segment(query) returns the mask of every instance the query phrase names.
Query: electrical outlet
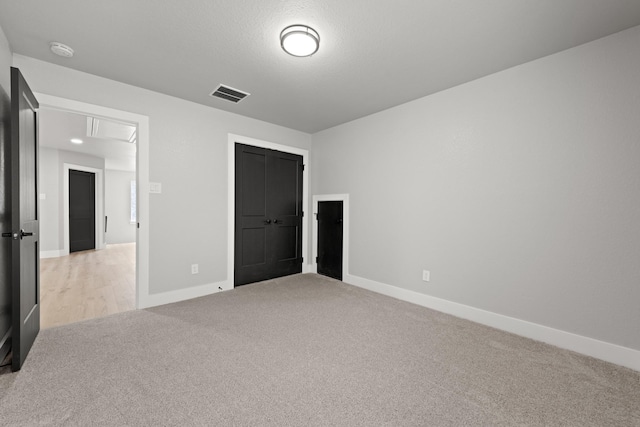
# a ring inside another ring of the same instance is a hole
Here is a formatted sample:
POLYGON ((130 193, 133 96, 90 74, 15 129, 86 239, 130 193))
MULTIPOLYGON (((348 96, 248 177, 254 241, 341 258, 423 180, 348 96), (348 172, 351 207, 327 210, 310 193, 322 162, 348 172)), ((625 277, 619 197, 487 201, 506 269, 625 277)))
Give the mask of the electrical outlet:
POLYGON ((422 276, 422 280, 426 282, 429 282, 430 280, 430 271, 426 270, 423 270, 422 276))
POLYGON ((198 274, 199 270, 198 264, 192 264, 191 267, 191 273, 194 274, 198 274))

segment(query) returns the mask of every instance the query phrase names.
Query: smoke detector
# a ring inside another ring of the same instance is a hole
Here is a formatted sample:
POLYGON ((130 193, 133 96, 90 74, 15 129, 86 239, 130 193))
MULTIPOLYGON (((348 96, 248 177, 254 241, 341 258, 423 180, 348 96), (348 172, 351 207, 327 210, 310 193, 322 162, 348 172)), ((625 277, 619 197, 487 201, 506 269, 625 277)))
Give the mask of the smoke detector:
POLYGON ((62 43, 58 42, 51 42, 50 44, 50 48, 53 53, 57 55, 62 57, 69 58, 73 56, 74 54, 74 50, 70 47, 62 43))

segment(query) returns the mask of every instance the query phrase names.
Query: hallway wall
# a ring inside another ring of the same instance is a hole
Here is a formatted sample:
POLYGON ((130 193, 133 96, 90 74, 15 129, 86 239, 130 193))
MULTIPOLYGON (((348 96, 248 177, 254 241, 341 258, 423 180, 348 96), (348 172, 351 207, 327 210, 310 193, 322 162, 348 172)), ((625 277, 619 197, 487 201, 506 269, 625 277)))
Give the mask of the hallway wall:
POLYGON ((135 172, 111 170, 105 170, 105 213, 108 219, 107 231, 105 235, 107 244, 126 243, 136 242, 136 224, 131 222, 131 182, 136 180, 135 172))

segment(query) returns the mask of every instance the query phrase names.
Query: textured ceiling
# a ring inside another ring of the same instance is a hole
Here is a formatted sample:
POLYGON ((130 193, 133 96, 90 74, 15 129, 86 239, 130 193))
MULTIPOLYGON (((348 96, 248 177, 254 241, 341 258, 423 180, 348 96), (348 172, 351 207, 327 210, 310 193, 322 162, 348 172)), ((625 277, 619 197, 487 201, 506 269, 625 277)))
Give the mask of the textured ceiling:
POLYGON ((55 0, 0 0, 0 23, 14 52, 302 131, 313 133, 495 72, 575 46, 640 24, 640 0, 381 0, 174 0, 55 0), (321 35, 321 49, 311 58, 297 58, 284 54, 277 38, 284 27, 297 23, 313 26, 321 35), (250 97, 237 105, 208 96, 220 82, 250 93, 250 97), (71 59, 56 58, 49 50, 49 41, 60 41, 73 47, 77 54, 71 59))

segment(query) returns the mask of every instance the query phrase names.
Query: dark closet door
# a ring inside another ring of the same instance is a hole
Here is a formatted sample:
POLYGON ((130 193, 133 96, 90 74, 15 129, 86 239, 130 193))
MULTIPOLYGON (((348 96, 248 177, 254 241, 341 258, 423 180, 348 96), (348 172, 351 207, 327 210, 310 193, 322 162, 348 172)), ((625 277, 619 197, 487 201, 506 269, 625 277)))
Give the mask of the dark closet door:
POLYGON ((328 276, 342 281, 343 267, 343 201, 324 201, 318 203, 318 212, 317 216, 318 226, 318 248, 317 269, 318 274, 328 276))
POLYGON ((71 252, 95 249, 95 174, 76 170, 69 170, 69 247, 71 252))
POLYGON ((302 156, 236 143, 235 162, 235 263, 234 282, 236 286, 302 272, 302 156))

